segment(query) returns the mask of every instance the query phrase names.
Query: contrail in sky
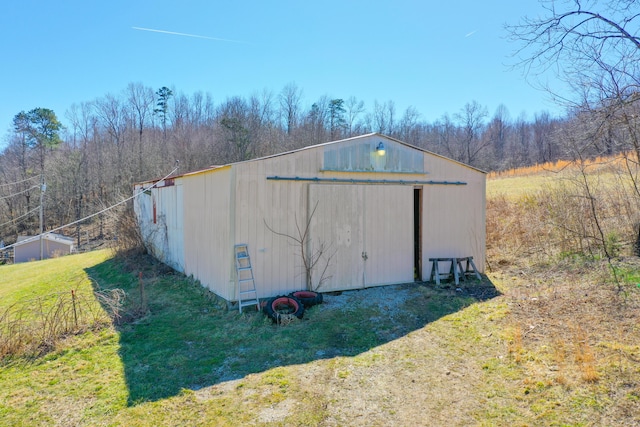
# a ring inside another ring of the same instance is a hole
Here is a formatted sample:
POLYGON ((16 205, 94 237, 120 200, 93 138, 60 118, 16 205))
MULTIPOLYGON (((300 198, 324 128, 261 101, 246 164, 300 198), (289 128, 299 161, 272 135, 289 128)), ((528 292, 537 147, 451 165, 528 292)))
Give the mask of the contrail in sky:
POLYGON ((477 32, 477 30, 473 30, 475 31, 472 31, 466 34, 465 37, 466 38, 470 37, 471 36, 477 32))
POLYGON ((138 27, 132 27, 132 29, 136 30, 152 32, 182 36, 196 38, 206 39, 210 40, 228 42, 237 43, 250 44, 248 42, 219 38, 210 37, 206 36, 192 34, 176 32, 154 29, 138 27))

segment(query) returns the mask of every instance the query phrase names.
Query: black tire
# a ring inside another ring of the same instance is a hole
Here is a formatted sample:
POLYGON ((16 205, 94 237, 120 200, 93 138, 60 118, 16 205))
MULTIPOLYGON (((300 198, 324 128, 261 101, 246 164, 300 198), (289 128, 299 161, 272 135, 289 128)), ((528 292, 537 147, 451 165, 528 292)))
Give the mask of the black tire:
POLYGON ((302 290, 303 291, 298 291, 290 293, 289 296, 293 297, 301 301, 305 308, 308 308, 323 302, 323 295, 320 293, 312 291, 308 291, 302 290))
POLYGON ((300 319, 304 316, 304 306, 301 301, 294 297, 288 296, 277 296, 268 300, 268 301, 264 308, 265 314, 275 322, 279 322, 283 316, 292 315, 300 319))

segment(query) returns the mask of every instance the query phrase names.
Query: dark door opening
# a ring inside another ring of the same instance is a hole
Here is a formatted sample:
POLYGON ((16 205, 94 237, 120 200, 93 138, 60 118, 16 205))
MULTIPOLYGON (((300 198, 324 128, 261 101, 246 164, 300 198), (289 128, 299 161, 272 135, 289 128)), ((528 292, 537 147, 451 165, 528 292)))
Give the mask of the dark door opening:
POLYGON ((414 281, 422 281, 422 262, 421 264, 422 256, 422 188, 414 188, 414 281))

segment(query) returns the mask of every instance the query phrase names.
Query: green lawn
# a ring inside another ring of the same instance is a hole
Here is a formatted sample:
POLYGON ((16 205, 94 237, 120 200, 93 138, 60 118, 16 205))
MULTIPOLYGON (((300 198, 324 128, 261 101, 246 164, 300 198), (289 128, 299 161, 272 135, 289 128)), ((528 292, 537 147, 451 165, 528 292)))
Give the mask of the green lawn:
POLYGON ((92 286, 85 269, 98 265, 111 257, 110 250, 102 250, 80 255, 12 265, 0 266, 0 308, 8 306, 18 301, 38 297, 49 293, 69 291, 73 289, 78 290, 91 290, 92 286))

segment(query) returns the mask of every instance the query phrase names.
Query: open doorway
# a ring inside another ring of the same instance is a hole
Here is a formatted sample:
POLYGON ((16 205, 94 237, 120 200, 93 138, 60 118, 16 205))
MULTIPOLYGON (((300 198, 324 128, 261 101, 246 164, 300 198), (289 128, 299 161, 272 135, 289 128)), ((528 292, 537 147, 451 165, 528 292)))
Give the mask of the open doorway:
POLYGON ((413 202, 414 210, 414 281, 422 281, 422 203, 422 187, 415 187, 414 190, 414 204, 413 202))

